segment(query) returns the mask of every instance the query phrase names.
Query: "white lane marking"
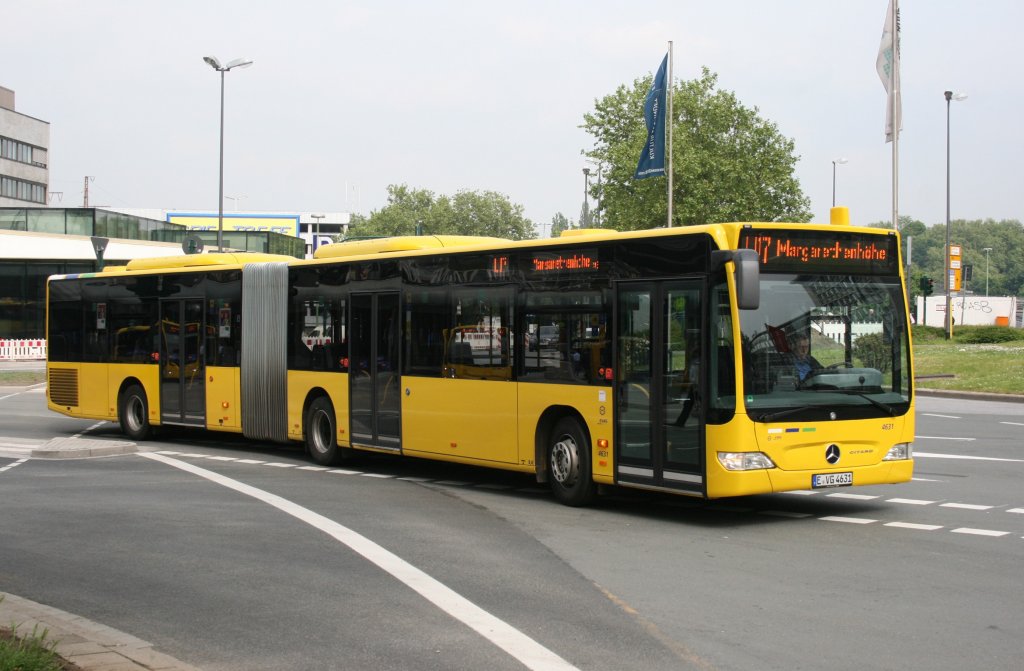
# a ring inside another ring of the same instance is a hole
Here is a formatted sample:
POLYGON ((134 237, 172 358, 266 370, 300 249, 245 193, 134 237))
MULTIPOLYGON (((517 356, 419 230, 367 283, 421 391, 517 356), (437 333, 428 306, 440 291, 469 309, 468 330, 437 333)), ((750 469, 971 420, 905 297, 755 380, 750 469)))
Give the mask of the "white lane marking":
POLYGON ((870 500, 880 498, 880 495, 869 495, 861 494, 843 493, 838 492, 826 495, 829 497, 858 500, 870 500))
POLYGON ((916 458, 922 457, 929 458, 937 458, 959 460, 975 460, 999 462, 1024 462, 1024 459, 1001 458, 963 455, 957 455, 921 452, 915 451, 913 456, 916 458))
POLYGON ((1012 532, 970 528, 959 528, 951 530, 951 533, 955 533, 994 537, 1002 537, 1010 534, 1012 532))
POLYGON ((331 536, 406 585, 448 614, 457 619, 506 652, 528 668, 540 671, 567 671, 577 669, 567 661, 502 620, 484 610, 442 583, 366 537, 332 520, 281 497, 188 463, 153 453, 139 453, 144 457, 178 468, 268 504, 331 536))
POLYGON ((887 499, 887 502, 906 504, 913 505, 930 505, 937 502, 933 501, 912 499, 898 498, 887 499))
POLYGON ((840 522, 854 524, 870 524, 875 522, 878 520, 863 518, 855 518, 836 516, 824 516, 826 517, 817 518, 824 521, 840 522))
POLYGON ((805 513, 789 511, 775 510, 761 510, 759 514, 778 517, 797 519, 801 519, 813 516, 811 513, 805 513))
POLYGON ((1014 508, 1006 511, 1006 512, 1013 513, 1024 514, 1024 508, 1014 508))
POLYGON ((995 506, 989 505, 968 504, 951 502, 940 504, 940 507, 963 509, 970 510, 989 510, 995 506))
POLYGON ((297 468, 297 470, 316 471, 326 471, 331 469, 326 467, 316 466, 302 466, 297 468))
POLYGON ((79 438, 90 431, 99 427, 106 423, 105 421, 101 421, 92 425, 80 432, 72 436, 72 438, 79 438))
POLYGON ((327 472, 334 474, 353 475, 357 475, 361 473, 360 471, 356 471, 343 469, 333 469, 327 472))
POLYGON ((937 525, 921 524, 901 522, 891 522, 884 525, 884 526, 908 529, 932 531, 943 528, 942 525, 937 525))
POLYGON ((1014 426, 1024 426, 1024 423, 1017 422, 1001 421, 998 423, 1002 424, 1014 426))
POLYGON ((781 492, 789 495, 804 496, 812 496, 818 493, 815 491, 796 490, 792 491, 781 492))
POLYGON ((29 460, 26 458, 22 458, 7 465, 3 467, 0 467, 0 472, 4 472, 24 463, 29 460))
POLYGON ((239 459, 237 463, 246 464, 250 464, 254 465, 267 463, 261 460, 251 459, 239 459))
POLYGON ((926 416, 942 418, 955 419, 961 419, 961 417, 934 413, 920 413, 921 415, 926 416))
POLYGON ((262 465, 270 467, 283 468, 293 468, 296 466, 294 463, 274 462, 268 462, 262 465))
MULTIPOLYGON (((936 436, 926 436, 916 435, 915 440, 925 439, 934 440, 968 441, 967 442, 977 440, 973 437, 958 437, 936 436)), ((917 454, 915 451, 915 456, 917 454)))
POLYGON ((361 475, 364 477, 378 478, 383 479, 389 479, 395 477, 391 474, 373 473, 362 473, 361 475))
POLYGON ((941 480, 932 479, 924 478, 914 477, 913 476, 912 481, 917 482, 944 482, 941 480))
POLYGON ((208 459, 216 461, 230 462, 231 461, 238 461, 237 457, 221 456, 209 456, 208 459))

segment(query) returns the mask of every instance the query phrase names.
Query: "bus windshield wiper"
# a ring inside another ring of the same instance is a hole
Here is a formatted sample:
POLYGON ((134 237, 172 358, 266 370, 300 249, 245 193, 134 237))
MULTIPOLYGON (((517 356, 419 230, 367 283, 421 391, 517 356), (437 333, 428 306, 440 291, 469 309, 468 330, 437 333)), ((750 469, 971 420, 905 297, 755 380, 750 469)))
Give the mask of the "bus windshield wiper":
POLYGON ((891 416, 896 416, 897 412, 892 406, 872 398, 866 394, 853 390, 840 390, 840 392, 849 395, 855 395, 864 399, 876 407, 882 410, 891 416))
POLYGON ((772 422, 783 417, 803 411, 823 407, 819 405, 802 405, 771 413, 760 414, 759 421, 768 422, 772 422))

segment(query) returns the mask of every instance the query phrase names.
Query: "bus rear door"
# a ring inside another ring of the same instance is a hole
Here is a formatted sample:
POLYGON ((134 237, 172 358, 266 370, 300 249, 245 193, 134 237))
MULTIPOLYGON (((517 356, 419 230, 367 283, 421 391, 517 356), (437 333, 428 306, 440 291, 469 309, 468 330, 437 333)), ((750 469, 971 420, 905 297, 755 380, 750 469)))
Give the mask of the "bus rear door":
POLYGON ((354 444, 392 450, 401 449, 401 384, 399 366, 400 313, 398 292, 375 294, 353 294, 351 299, 350 370, 351 435, 354 444))

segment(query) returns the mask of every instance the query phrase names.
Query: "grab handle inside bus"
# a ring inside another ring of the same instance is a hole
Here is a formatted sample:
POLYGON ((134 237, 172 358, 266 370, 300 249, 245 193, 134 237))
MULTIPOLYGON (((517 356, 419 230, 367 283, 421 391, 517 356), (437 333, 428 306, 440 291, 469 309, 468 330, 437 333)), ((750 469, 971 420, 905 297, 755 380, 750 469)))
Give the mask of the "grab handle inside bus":
POLYGON ((736 250, 712 250, 712 269, 716 268, 732 260, 735 264, 735 273, 737 300, 738 309, 749 310, 755 310, 759 308, 760 289, 759 280, 759 259, 756 251, 751 249, 740 249, 736 250))

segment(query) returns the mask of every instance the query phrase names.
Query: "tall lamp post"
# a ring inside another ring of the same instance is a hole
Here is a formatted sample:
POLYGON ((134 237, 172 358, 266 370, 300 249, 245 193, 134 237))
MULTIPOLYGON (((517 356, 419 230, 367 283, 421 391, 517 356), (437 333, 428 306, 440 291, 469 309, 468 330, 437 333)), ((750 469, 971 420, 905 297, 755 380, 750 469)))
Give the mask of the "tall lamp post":
POLYGON ((203 60, 221 74, 220 119, 219 181, 218 210, 218 227, 217 242, 218 252, 223 252, 223 203, 224 199, 223 190, 224 154, 224 109, 225 73, 231 69, 246 67, 252 65, 253 61, 245 57, 233 59, 224 65, 214 56, 205 56, 203 60))
POLYGON ((990 253, 993 248, 987 247, 982 249, 986 255, 986 297, 990 296, 989 295, 989 263, 990 253))
POLYGON ((836 181, 837 165, 842 164, 846 164, 848 161, 848 159, 844 157, 832 160, 833 168, 833 174, 832 197, 832 206, 835 207, 836 205, 836 181))
POLYGON ((944 257, 945 295, 945 338, 948 340, 952 338, 952 304, 951 300, 952 280, 952 270, 950 266, 950 135, 950 109, 952 100, 961 101, 967 98, 966 94, 953 92, 948 90, 943 93, 947 104, 947 134, 946 199, 945 253, 944 257))
POLYGON ((584 175, 584 183, 585 185, 584 190, 583 213, 581 228, 589 227, 589 205, 588 200, 590 167, 583 167, 582 171, 584 175))
POLYGON ((319 231, 320 221, 327 216, 323 214, 310 214, 311 218, 315 220, 315 229, 312 236, 312 246, 311 244, 312 252, 315 254, 319 244, 319 231))

